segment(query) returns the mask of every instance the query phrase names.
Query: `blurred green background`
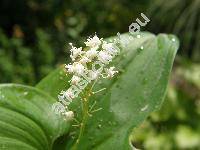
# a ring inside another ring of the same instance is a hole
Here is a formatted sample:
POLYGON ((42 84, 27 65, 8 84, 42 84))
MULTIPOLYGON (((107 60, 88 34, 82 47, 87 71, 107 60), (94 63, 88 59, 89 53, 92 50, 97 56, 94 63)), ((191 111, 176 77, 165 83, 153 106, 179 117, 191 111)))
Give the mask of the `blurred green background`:
POLYGON ((32 85, 36 83, 59 65, 68 62, 69 50, 68 43, 72 42, 78 45, 88 36, 96 33, 101 37, 106 37, 114 35, 118 32, 128 32, 128 26, 138 18, 142 12, 151 20, 142 30, 149 31, 153 33, 174 33, 179 37, 181 45, 177 56, 175 62, 167 94, 166 99, 161 110, 152 114, 139 128, 133 130, 131 138, 133 144, 136 148, 157 150, 161 149, 165 150, 176 149, 200 149, 200 41, 200 0, 103 0, 99 1, 95 0, 13 0, 0 0, 0 83, 6 83, 11 82, 32 85))

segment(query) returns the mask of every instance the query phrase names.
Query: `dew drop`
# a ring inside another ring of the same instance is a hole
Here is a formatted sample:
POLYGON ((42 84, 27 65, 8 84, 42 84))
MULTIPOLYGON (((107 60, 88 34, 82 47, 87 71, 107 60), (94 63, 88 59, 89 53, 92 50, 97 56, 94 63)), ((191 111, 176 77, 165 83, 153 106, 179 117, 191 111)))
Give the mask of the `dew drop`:
POLYGON ((176 41, 175 38, 172 38, 172 41, 175 42, 176 41))
POLYGON ((144 48, 142 45, 141 47, 137 49, 137 52, 140 53, 144 48))
POLYGON ((29 92, 24 92, 23 95, 27 95, 28 93, 29 92))
POLYGON ((135 37, 140 38, 141 38, 141 34, 140 36, 139 34, 135 37))
POLYGON ((98 129, 102 129, 100 128, 102 127, 100 123, 98 126, 98 129))

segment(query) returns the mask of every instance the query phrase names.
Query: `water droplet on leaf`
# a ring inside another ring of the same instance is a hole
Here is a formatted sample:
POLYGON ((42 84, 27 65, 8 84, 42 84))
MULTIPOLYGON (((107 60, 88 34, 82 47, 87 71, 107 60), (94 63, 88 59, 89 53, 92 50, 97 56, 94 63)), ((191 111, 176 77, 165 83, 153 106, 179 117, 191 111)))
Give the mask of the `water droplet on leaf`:
POLYGON ((175 42, 176 41, 175 38, 172 38, 172 41, 175 42))
POLYGON ((102 129, 100 128, 102 127, 100 123, 98 126, 98 129, 102 129))
POLYGON ((29 93, 27 92, 22 93, 25 95, 26 95, 29 93))
POLYGON ((135 37, 140 38, 141 38, 141 34, 140 36, 139 34, 135 37))

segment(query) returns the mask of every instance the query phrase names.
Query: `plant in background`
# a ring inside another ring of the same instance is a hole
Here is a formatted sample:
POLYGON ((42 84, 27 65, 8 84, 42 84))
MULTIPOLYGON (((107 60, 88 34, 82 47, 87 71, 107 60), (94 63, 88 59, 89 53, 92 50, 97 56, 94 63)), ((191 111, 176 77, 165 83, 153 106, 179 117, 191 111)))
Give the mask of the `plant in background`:
POLYGON ((200 58, 200 46, 199 42, 200 36, 200 23, 199 25, 200 19, 200 12, 198 11, 200 8, 200 1, 198 0, 172 0, 167 2, 167 4, 165 0, 152 0, 150 4, 149 9, 147 13, 151 18, 154 22, 154 24, 149 24, 149 27, 150 31, 158 33, 162 31, 167 32, 171 32, 175 34, 179 37, 182 42, 181 47, 179 53, 187 58, 191 59, 194 61, 199 62, 200 58))
POLYGON ((33 85, 40 81, 45 76, 57 66, 64 63, 69 58, 66 54, 66 41, 76 42, 76 45, 80 46, 86 35, 94 33, 96 30, 103 37, 107 37, 118 31, 122 33, 127 31, 127 27, 132 19, 138 17, 138 13, 145 10, 141 8, 145 8, 148 0, 131 0, 119 1, 114 4, 112 0, 92 1, 76 1, 72 0, 68 1, 50 1, 46 0, 42 1, 35 0, 27 1, 24 0, 20 1, 16 1, 0 0, 0 11, 1 9, 0 17, 2 21, 0 23, 0 30, 3 30, 0 34, 0 62, 3 62, 0 68, 0 82, 3 83, 13 82, 23 84, 33 85), (15 44, 18 39, 22 43, 16 48, 15 44))

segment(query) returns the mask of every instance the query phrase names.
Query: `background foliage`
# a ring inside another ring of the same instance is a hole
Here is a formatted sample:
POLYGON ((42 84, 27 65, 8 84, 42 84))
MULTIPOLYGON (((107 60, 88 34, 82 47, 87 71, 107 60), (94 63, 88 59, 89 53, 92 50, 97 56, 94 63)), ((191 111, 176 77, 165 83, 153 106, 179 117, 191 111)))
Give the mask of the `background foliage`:
POLYGON ((68 42, 75 42, 78 46, 84 38, 96 32, 102 37, 105 37, 128 31, 128 26, 143 12, 150 18, 151 22, 142 30, 147 30, 156 33, 164 32, 169 33, 174 33, 179 37, 181 44, 181 48, 177 57, 166 100, 160 112, 156 112, 142 125, 140 130, 133 130, 133 145, 149 149, 169 149, 173 148, 178 149, 196 149, 200 148, 200 130, 199 126, 200 114, 200 68, 199 64, 200 58, 200 45, 199 41, 200 37, 200 0, 171 0, 166 3, 164 0, 103 0, 99 1, 89 0, 82 0, 78 1, 70 0, 66 1, 58 0, 55 1, 51 0, 17 0, 13 1, 9 0, 0 0, 0 83, 10 82, 19 83, 25 83, 33 85, 46 75, 58 65, 66 62, 68 58, 68 42))

